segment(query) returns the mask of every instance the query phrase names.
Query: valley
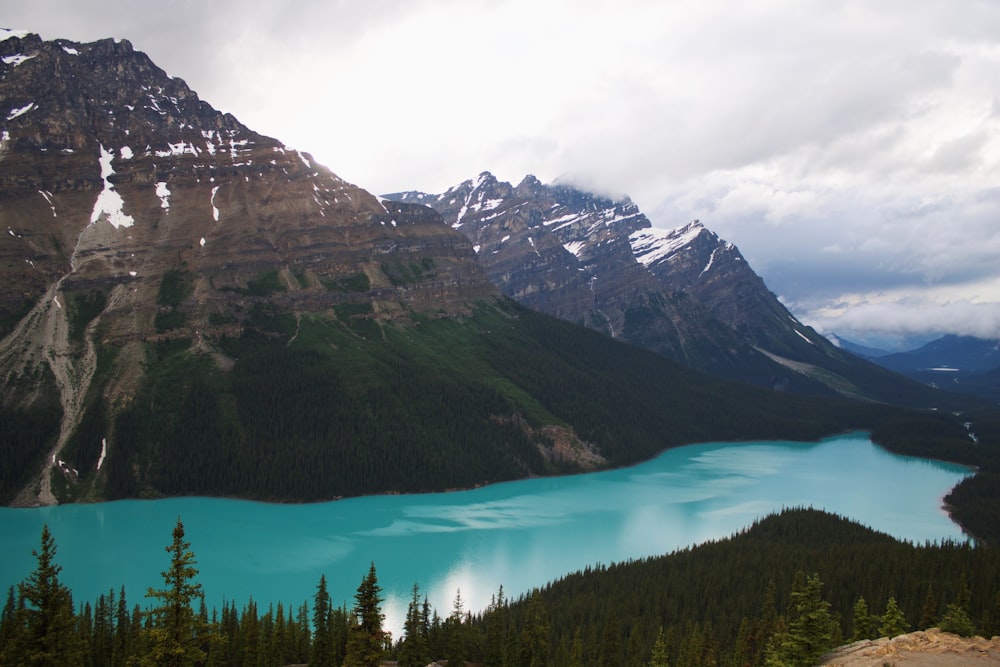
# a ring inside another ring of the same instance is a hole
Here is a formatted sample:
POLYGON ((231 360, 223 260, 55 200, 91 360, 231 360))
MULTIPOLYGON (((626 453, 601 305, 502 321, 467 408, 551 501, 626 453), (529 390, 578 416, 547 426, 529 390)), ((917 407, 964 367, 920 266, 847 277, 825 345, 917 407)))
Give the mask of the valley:
MULTIPOLYGON (((434 606, 444 608, 458 587, 475 608, 438 620, 434 658, 481 661, 486 667, 650 667, 661 627, 675 666, 763 664, 768 642, 787 642, 798 599, 808 582, 829 581, 836 611, 823 645, 845 637, 849 607, 862 594, 882 611, 896 597, 913 625, 932 584, 940 586, 935 614, 976 614, 965 626, 989 632, 999 617, 1000 411, 988 396, 941 391, 839 348, 791 315, 739 251, 698 220, 659 230, 633 202, 527 176, 515 186, 484 172, 437 195, 413 191, 377 196, 214 107, 122 38, 82 43, 5 30, 0 39, 0 227, 0 468, 0 515, 19 529, 2 568, 9 595, 0 625, 0 665, 25 662, 24 641, 65 640, 96 664, 158 659, 164 627, 161 611, 129 610, 116 588, 126 576, 130 604, 154 583, 163 544, 174 520, 175 557, 185 560, 181 511, 203 563, 221 576, 221 621, 191 589, 180 605, 193 664, 203 664, 226 633, 228 664, 287 664, 293 661, 373 667, 390 654, 407 663, 407 648, 384 641, 355 664, 323 647, 328 638, 344 651, 362 626, 346 609, 354 578, 377 559, 427 557, 424 567, 385 577, 395 629, 405 627, 407 592, 415 582, 435 590, 434 606), (264 659, 258 621, 276 625, 313 590, 316 610, 297 607, 298 648, 264 659), (300 576, 259 592, 240 589, 287 565, 300 576), (38 577, 57 597, 35 599, 29 560, 42 530, 38 577), (499 604, 493 589, 537 563, 546 563, 499 604), (688 572, 686 586, 641 573, 662 558, 673 575, 688 572), (35 632, 40 611, 57 610, 64 631, 35 632), (51 535, 69 557, 62 570, 47 567, 51 535), (481 572, 509 552, 530 556, 489 575, 481 572), (113 655, 90 633, 134 642, 113 655), (79 593, 75 610, 57 581, 60 571, 79 593), (552 528, 586 507, 571 536, 552 528), (153 551, 120 556, 138 534, 153 551), (947 571, 931 583, 914 561, 947 571), (808 509, 812 503, 883 531, 808 509), (332 609, 324 576, 339 578, 332 609), (780 585, 767 601, 763 575, 780 585), (507 524, 540 532, 504 533, 507 524), (727 495, 750 487, 760 495, 727 495)), ((194 575, 176 562, 175 580, 194 575)))

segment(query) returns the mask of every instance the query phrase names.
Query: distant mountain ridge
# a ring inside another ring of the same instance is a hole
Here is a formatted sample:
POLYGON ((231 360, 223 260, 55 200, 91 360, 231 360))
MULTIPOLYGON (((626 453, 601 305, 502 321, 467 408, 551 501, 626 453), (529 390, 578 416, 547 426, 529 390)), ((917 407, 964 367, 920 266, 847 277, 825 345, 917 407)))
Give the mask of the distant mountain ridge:
POLYGON ((612 199, 560 184, 545 185, 529 174, 516 187, 484 172, 437 195, 413 191, 383 195, 388 200, 433 206, 446 222, 469 239, 489 277, 507 295, 532 308, 589 327, 703 371, 768 387, 799 392, 931 404, 934 398, 923 389, 839 349, 791 315, 748 264, 735 245, 720 238, 696 220, 674 230, 657 229, 629 198, 612 199))
POLYGON ((976 395, 1000 403, 1000 339, 983 339, 969 336, 947 335, 908 352, 890 354, 874 359, 876 363, 901 374, 926 384, 948 390, 976 395))

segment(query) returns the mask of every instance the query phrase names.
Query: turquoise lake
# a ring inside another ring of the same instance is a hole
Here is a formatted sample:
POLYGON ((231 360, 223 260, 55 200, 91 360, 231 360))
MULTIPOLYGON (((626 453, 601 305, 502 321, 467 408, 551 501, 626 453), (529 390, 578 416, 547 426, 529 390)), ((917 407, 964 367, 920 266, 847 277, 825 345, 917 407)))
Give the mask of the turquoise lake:
POLYGON ((125 585, 129 604, 146 606, 145 589, 162 585, 161 571, 168 566, 167 547, 178 516, 183 521, 210 609, 234 600, 239 607, 251 598, 264 605, 281 600, 294 608, 311 599, 321 574, 326 575, 334 602, 352 604, 354 592, 373 561, 386 599, 387 624, 397 635, 414 582, 445 617, 458 590, 470 611, 483 608, 502 584, 506 593, 515 596, 582 567, 656 555, 732 534, 781 508, 809 506, 839 514, 902 539, 918 542, 966 539, 942 508, 942 497, 971 471, 960 466, 894 455, 872 444, 865 434, 850 434, 812 443, 772 442, 699 444, 668 450, 657 458, 633 467, 591 474, 504 483, 467 491, 420 495, 375 496, 312 504, 282 505, 214 498, 181 498, 25 509, 0 508, 0 583, 5 591, 33 571, 42 525, 47 523, 56 541, 61 580, 71 588, 78 604, 125 585))

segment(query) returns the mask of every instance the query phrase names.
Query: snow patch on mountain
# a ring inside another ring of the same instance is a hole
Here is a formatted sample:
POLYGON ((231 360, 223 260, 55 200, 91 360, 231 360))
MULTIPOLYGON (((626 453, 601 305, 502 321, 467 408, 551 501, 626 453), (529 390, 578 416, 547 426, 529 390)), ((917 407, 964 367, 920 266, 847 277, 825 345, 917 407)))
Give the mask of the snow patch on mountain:
POLYGON ((219 222, 220 212, 215 203, 216 197, 218 191, 220 186, 217 185, 212 188, 210 201, 212 209, 213 221, 219 222))
MULTIPOLYGON (((26 105, 16 108, 12 108, 8 114, 6 120, 10 121, 33 110, 33 109, 37 108, 34 102, 31 102, 26 105)), ((5 57, 5 63, 7 60, 5 57)))
POLYGON ((158 182, 156 185, 156 195, 160 198, 161 208, 168 212, 170 207, 169 201, 170 191, 166 182, 158 182))
MULTIPOLYGON (((629 238, 634 255, 638 261, 647 267, 662 261, 688 245, 704 231, 704 227, 697 220, 678 229, 668 230, 652 227, 638 230, 630 234, 629 238)), ((714 257, 714 252, 713 257, 702 273, 710 267, 714 257)))
POLYGON ((26 55, 22 54, 14 54, 16 55, 6 56, 2 58, 2 59, 5 64, 14 66, 15 67, 37 56, 37 54, 26 55))
POLYGON ((124 201, 109 179, 115 173, 112 166, 113 154, 101 144, 99 159, 104 186, 95 203, 90 219, 91 225, 104 217, 116 228, 129 227, 134 224, 134 219, 123 211, 124 201))

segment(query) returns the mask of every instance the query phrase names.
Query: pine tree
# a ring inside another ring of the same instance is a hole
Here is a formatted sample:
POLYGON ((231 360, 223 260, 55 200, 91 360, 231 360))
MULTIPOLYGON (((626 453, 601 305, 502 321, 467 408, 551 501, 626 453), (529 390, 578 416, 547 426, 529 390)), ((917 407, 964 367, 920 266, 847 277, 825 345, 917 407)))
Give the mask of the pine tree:
POLYGON ((94 617, 94 626, 91 647, 91 660, 94 665, 110 665, 112 660, 112 652, 114 629, 114 617, 115 595, 112 588, 107 595, 100 595, 95 606, 94 617))
POLYGON ((447 637, 446 643, 448 652, 447 659, 449 667, 462 667, 468 657, 467 653, 468 649, 466 639, 466 633, 464 605, 459 589, 453 602, 452 612, 445 621, 445 626, 447 637))
POLYGON ((651 656, 647 667, 668 667, 668 656, 666 642, 662 625, 659 629, 653 648, 651 656))
POLYGON ((791 596, 790 605, 786 630, 776 635, 768 652, 767 663, 793 667, 814 665, 821 654, 832 647, 837 632, 836 623, 829 611, 830 604, 821 597, 822 583, 817 573, 802 580, 801 573, 797 573, 791 596))
POLYGON ((568 667, 584 667, 585 661, 585 649, 581 630, 579 626, 576 626, 573 637, 570 650, 568 667))
POLYGON ((260 620, 256 604, 251 597, 243 611, 240 620, 240 635, 242 639, 241 664, 245 665, 256 666, 260 655, 260 647, 261 637, 260 620))
POLYGON ((148 589, 145 597, 158 599, 160 604, 148 613, 150 620, 146 634, 148 645, 147 653, 143 658, 143 662, 161 667, 184 666, 202 663, 207 658, 202 646, 209 634, 207 626, 195 612, 194 603, 202 598, 202 586, 193 581, 198 572, 194 554, 190 549, 190 543, 186 541, 183 525, 179 517, 172 533, 172 543, 164 549, 171 555, 170 567, 161 573, 165 584, 164 589, 148 589))
POLYGON ((508 621, 507 620, 507 604, 502 585, 492 599, 485 616, 485 638, 484 667, 506 667, 508 657, 506 638, 508 621))
POLYGON ((19 602, 14 611, 9 641, 2 655, 5 664, 16 665, 70 665, 83 663, 85 648, 76 631, 76 622, 70 590, 60 582, 58 577, 61 567, 55 563, 56 545, 47 525, 43 525, 40 551, 32 551, 37 560, 37 567, 26 580, 18 585, 19 602))
POLYGON ((355 605, 352 611, 352 623, 349 629, 344 667, 379 667, 385 653, 389 637, 382 627, 384 616, 381 611, 381 589, 378 584, 374 563, 372 563, 369 572, 363 579, 355 595, 355 605))
POLYGON ((325 573, 320 579, 314 599, 313 612, 313 627, 314 637, 312 645, 312 654, 310 665, 317 667, 336 667, 335 657, 333 652, 330 622, 331 601, 328 593, 325 573))
POLYGON ((954 602, 947 605, 940 624, 940 630, 968 637, 976 634, 976 628, 968 613, 969 605, 971 601, 971 593, 964 571, 960 579, 959 591, 954 602))
POLYGON ((293 662, 305 662, 309 659, 311 647, 312 639, 309 620, 309 608, 308 603, 304 602, 298 607, 293 626, 294 632, 292 644, 293 652, 293 662))
POLYGON ((606 616, 602 639, 600 656, 599 661, 599 667, 621 667, 621 645, 620 624, 617 616, 612 609, 606 616))
POLYGON ((859 597, 855 603, 853 610, 853 633, 851 637, 852 641, 857 641, 867 639, 874 639, 875 637, 878 618, 871 615, 864 597, 859 597))
POLYGON ((288 664, 292 659, 292 652, 290 643, 289 620, 286 616, 283 603, 278 601, 276 610, 274 616, 274 622, 273 639, 271 651, 271 655, 273 663, 283 665, 288 664))
POLYGON ((934 593, 933 584, 928 589, 921 610, 921 615, 917 627, 921 631, 935 626, 938 621, 938 603, 934 593))
POLYGON ((408 607, 403 629, 404 635, 399 647, 399 667, 423 667, 431 661, 428 640, 427 620, 422 609, 418 584, 413 583, 412 596, 408 607))
POLYGON ((879 635, 891 638, 909 632, 909 626, 902 611, 899 607, 894 596, 889 598, 878 629, 879 635))
POLYGON ((131 632, 132 626, 132 620, 128 609, 124 585, 122 586, 120 592, 115 613, 115 624, 111 663, 113 667, 122 667, 130 656, 135 642, 131 632))
POLYGON ((537 590, 534 590, 528 600, 525 612, 525 620, 521 635, 520 647, 522 658, 522 667, 547 667, 550 651, 550 628, 545 607, 537 590))
POLYGON ((967 611, 955 603, 951 603, 946 606, 946 610, 941 620, 940 627, 941 631, 957 634, 961 636, 968 637, 976 635, 977 631, 975 625, 969 616, 967 611))
POLYGON ((5 651, 14 634, 16 613, 17 605, 14 586, 10 586, 5 604, 0 619, 0 665, 7 664, 3 657, 5 651))
POLYGON ((645 663, 645 651, 643 638, 640 628, 638 624, 633 624, 630 630, 625 647, 625 667, 642 667, 645 663))

